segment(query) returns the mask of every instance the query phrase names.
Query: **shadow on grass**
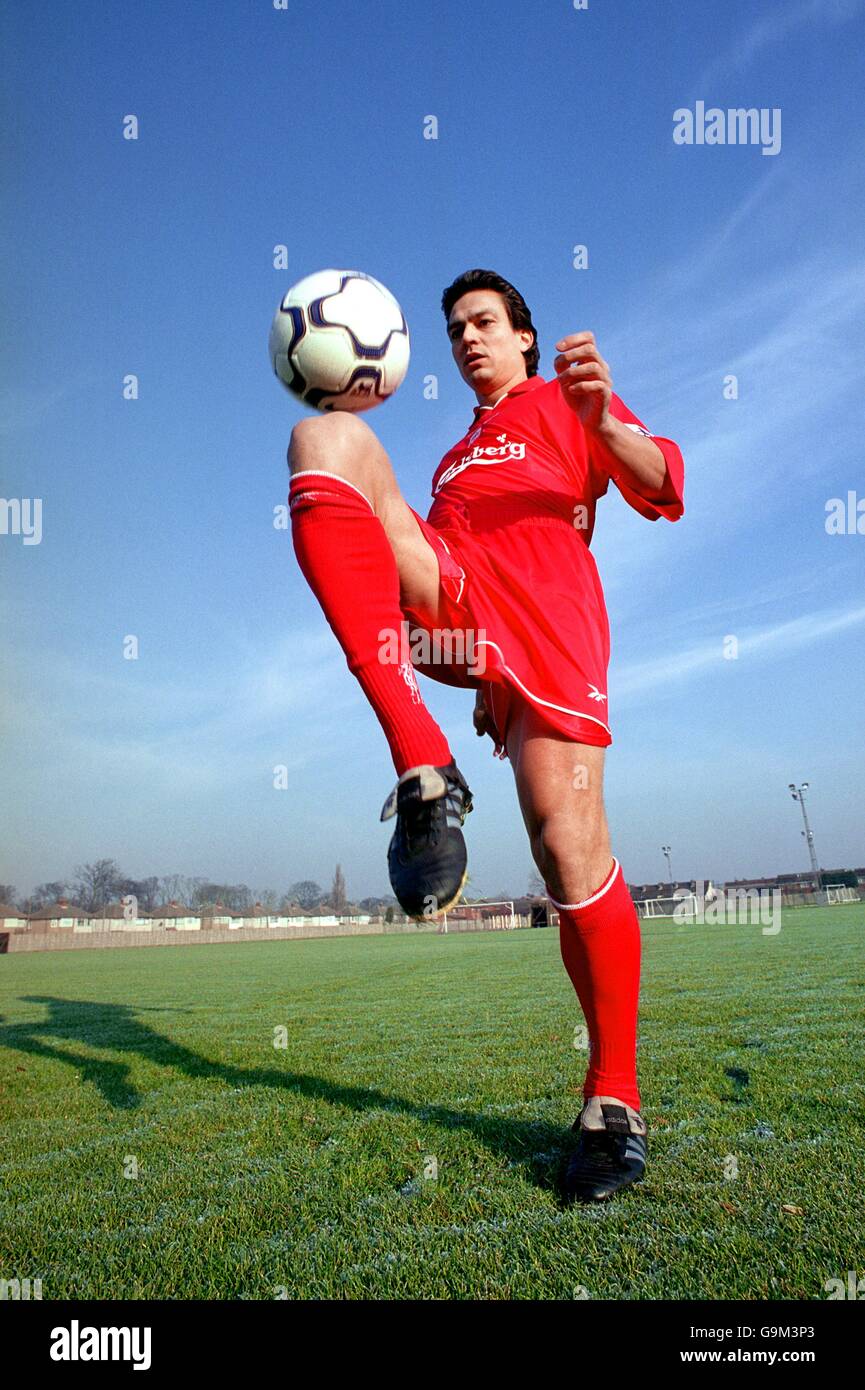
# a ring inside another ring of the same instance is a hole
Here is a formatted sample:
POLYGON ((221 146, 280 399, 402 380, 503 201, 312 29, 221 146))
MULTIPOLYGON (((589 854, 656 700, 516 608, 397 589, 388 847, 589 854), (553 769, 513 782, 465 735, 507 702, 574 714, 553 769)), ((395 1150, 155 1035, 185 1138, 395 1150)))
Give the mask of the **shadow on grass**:
POLYGON ((210 1079, 235 1087, 268 1087, 358 1111, 385 1109, 417 1117, 445 1129, 464 1129, 491 1150, 502 1154, 523 1168, 528 1178, 539 1187, 557 1191, 564 1161, 574 1144, 567 1130, 546 1123, 508 1120, 431 1104, 420 1104, 374 1089, 342 1085, 308 1074, 262 1067, 246 1069, 210 1060, 155 1031, 136 1016, 140 1013, 160 1012, 177 1013, 177 1009, 134 1009, 125 1005, 70 1000, 48 996, 21 996, 22 1001, 47 1005, 48 1015, 42 1022, 0 1025, 0 1046, 37 1057, 59 1061, 77 1070, 82 1080, 92 1084, 109 1104, 118 1109, 133 1109, 141 1103, 141 1097, 130 1078, 130 1063, 99 1059, 55 1043, 83 1042, 92 1047, 137 1054, 147 1061, 197 1079, 210 1079))
POLYGON ((725 1076, 729 1078, 733 1085, 733 1094, 720 1097, 724 1101, 739 1104, 747 1103, 749 1099, 749 1091, 750 1077, 748 1071, 738 1067, 726 1067, 725 1076))

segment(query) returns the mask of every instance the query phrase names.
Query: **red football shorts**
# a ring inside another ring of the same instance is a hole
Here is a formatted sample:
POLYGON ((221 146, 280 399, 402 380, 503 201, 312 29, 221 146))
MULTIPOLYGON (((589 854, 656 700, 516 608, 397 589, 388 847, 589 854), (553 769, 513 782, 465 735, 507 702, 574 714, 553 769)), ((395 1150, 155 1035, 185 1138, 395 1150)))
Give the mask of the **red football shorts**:
MULTIPOLYGON (((532 644, 531 615, 520 613, 520 672, 511 651, 515 649, 509 629, 514 613, 501 611, 505 606, 501 594, 483 582, 479 566, 473 570, 470 552, 475 541, 473 536, 444 535, 410 507, 422 533, 436 555, 439 566, 439 612, 435 615, 404 607, 404 612, 414 623, 431 633, 435 627, 472 635, 466 646, 475 665, 448 662, 446 674, 434 665, 418 667, 426 674, 449 684, 481 689, 486 712, 496 731, 497 742, 505 747, 509 727, 514 715, 528 703, 552 736, 559 735, 578 743, 607 747, 612 740, 606 721, 606 649, 602 642, 578 644, 583 661, 587 650, 597 653, 589 668, 563 669, 561 652, 552 651, 539 625, 532 644), (584 693, 587 686, 603 696, 598 715, 578 707, 589 702, 584 693), (531 662, 525 660, 526 645, 533 646, 531 662), (544 677, 554 668, 556 683, 544 677), (575 692, 572 700, 568 696, 571 686, 575 692)), ((515 578, 508 606, 519 600, 519 582, 515 578)))

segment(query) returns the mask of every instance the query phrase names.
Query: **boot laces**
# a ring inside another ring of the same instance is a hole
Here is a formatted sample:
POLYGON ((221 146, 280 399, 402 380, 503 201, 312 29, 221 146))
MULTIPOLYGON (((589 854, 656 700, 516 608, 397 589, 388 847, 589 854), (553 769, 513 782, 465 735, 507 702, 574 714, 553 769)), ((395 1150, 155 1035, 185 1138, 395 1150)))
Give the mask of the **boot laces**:
POLYGON ((405 844, 409 852, 427 845, 437 847, 449 826, 462 825, 472 805, 468 788, 448 774, 444 774, 447 788, 443 795, 430 801, 413 801, 400 812, 405 844))

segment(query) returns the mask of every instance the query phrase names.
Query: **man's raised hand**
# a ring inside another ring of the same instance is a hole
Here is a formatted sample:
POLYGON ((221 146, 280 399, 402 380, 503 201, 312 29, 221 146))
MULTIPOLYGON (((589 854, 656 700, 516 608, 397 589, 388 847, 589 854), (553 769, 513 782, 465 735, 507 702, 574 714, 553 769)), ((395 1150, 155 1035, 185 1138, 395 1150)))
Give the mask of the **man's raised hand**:
POLYGON ((559 354, 553 362, 565 400, 578 416, 586 429, 601 432, 609 422, 609 408, 612 396, 612 379, 609 367, 600 354, 593 333, 586 331, 565 336, 555 344, 559 354))

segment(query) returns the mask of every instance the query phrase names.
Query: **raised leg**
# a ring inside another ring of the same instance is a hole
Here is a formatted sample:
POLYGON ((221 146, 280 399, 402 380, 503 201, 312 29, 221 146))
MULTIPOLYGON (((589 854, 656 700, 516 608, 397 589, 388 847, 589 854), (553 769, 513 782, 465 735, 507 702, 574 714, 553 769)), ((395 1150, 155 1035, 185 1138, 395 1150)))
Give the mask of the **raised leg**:
POLYGON ((401 604, 438 620, 439 572, 437 559, 400 491, 390 459, 370 427, 362 420, 346 411, 304 418, 293 428, 288 453, 288 461, 292 478, 305 471, 331 473, 350 483, 364 496, 383 527, 397 568, 401 604))
POLYGON ((435 614, 438 601, 438 561, 397 487, 389 460, 370 429, 351 415, 337 414, 302 421, 293 432, 289 449, 292 538, 299 564, 382 727, 400 778, 412 768, 448 766, 453 760, 448 741, 424 704, 410 657, 402 640, 404 602, 435 614))

